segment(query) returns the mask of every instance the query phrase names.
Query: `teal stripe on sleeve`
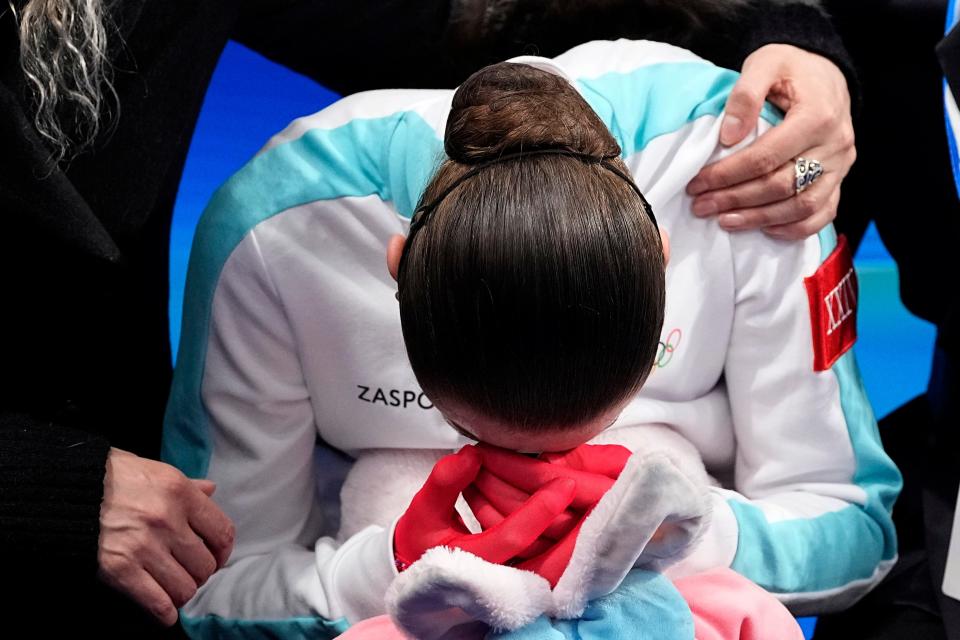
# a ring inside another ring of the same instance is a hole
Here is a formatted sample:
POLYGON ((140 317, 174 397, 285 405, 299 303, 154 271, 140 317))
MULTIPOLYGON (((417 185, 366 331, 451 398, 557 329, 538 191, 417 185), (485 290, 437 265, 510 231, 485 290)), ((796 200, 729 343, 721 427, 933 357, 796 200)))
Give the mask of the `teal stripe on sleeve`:
MULTIPOLYGON (((581 93, 611 131, 622 148, 622 155, 626 157, 644 149, 650 141, 660 136, 674 132, 698 118, 706 116, 719 116, 724 110, 729 93, 740 75, 736 72, 721 68, 706 62, 659 63, 642 67, 627 73, 608 73, 595 78, 578 81, 581 93)), ((765 104, 760 116, 774 126, 782 120, 782 114, 770 104, 765 104)))
POLYGON ((228 638, 238 640, 261 640, 265 638, 288 640, 326 640, 334 638, 346 631, 349 626, 345 618, 334 621, 328 621, 324 619, 303 617, 272 621, 255 621, 227 619, 216 616, 207 616, 200 618, 181 617, 180 622, 187 635, 194 640, 216 640, 222 638, 228 638))
MULTIPOLYGON (((892 508, 902 485, 900 473, 882 448, 877 424, 859 373, 852 349, 842 356, 831 368, 838 382, 842 411, 847 424, 856 466, 852 482, 864 490, 867 497, 864 505, 854 505, 814 518, 768 523, 760 508, 735 500, 728 501, 740 525, 740 537, 732 568, 768 590, 777 593, 815 592, 838 588, 853 581, 871 578, 880 562, 895 559, 897 551, 896 531, 892 521, 892 508)), ((820 232, 821 262, 826 259, 836 246, 836 233, 831 225, 820 232)))

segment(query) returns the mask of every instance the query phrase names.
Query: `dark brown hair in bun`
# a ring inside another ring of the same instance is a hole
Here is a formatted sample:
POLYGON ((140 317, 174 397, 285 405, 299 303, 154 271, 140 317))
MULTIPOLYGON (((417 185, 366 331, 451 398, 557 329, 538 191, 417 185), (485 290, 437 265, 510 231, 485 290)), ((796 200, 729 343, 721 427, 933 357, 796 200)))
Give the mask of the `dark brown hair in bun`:
POLYGON ((598 157, 619 156, 619 146, 598 116, 568 81, 561 77, 525 64, 502 63, 487 67, 471 76, 455 93, 446 127, 445 150, 450 159, 460 163, 473 164, 511 153, 549 148, 566 150, 598 157))
POLYGON ((475 166, 513 153, 521 155, 488 166, 463 181, 441 200, 428 220, 410 240, 398 279, 402 328, 409 358, 421 387, 435 401, 455 402, 519 430, 538 431, 576 426, 596 417, 638 391, 653 366, 664 310, 664 263, 659 235, 640 197, 624 179, 597 162, 561 154, 522 155, 528 151, 559 150, 595 158, 614 157, 609 162, 626 174, 618 144, 589 105, 564 78, 525 64, 501 63, 475 72, 455 93, 446 128, 445 147, 448 156, 426 188, 420 203, 431 202, 475 166))

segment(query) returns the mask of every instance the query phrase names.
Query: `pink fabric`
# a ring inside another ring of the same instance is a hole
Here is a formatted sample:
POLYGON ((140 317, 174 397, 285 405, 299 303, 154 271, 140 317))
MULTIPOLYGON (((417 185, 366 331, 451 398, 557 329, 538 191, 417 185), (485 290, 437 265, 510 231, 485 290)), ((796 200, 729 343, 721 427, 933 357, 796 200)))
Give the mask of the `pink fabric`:
MULTIPOLYGON (((784 606, 771 595, 750 581, 730 569, 720 568, 676 580, 674 584, 687 602, 693 614, 696 640, 803 640, 804 636, 797 622, 784 606)), ((388 616, 380 616, 360 622, 339 637, 340 640, 406 640, 406 636, 400 632, 388 616)))
POLYGON ((803 640, 804 636, 798 623, 782 604, 766 591, 730 569, 719 568, 675 580, 674 584, 687 602, 693 614, 696 640, 803 640))
POLYGON ((368 619, 360 622, 350 627, 345 633, 338 636, 338 640, 407 640, 407 637, 400 631, 397 628, 389 616, 384 615, 368 619))

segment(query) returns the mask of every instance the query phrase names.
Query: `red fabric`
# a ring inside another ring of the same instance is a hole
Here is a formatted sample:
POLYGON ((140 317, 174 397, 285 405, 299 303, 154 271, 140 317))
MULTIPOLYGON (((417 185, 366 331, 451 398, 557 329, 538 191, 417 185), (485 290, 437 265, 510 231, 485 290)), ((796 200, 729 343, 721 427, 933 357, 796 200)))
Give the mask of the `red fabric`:
POLYGON ((856 312, 858 297, 858 285, 856 273, 853 267, 851 252, 845 236, 841 235, 835 249, 813 275, 804 279, 811 317, 814 358, 813 366, 815 371, 826 371, 855 343, 857 337, 856 312))
POLYGON ((394 553, 398 569, 402 571, 420 558, 427 549, 440 546, 460 548, 494 564, 505 564, 533 544, 567 507, 574 498, 575 486, 573 481, 559 478, 543 483, 521 507, 494 526, 477 534, 471 534, 455 510, 455 503, 462 492, 476 480, 481 467, 481 457, 474 446, 466 446, 457 453, 446 456, 438 461, 427 480, 396 525, 394 537, 394 553))
POLYGON ((385 615, 368 619, 360 622, 352 626, 344 633, 337 637, 340 640, 409 640, 407 636, 400 631, 389 616, 385 615))
POLYGON ((576 493, 570 508, 560 515, 536 542, 518 555, 516 566, 539 574, 555 587, 570 561, 580 529, 585 519, 597 502, 615 482, 631 454, 629 450, 619 445, 583 445, 564 453, 544 454, 540 460, 482 443, 478 448, 483 459, 484 470, 479 474, 476 482, 464 495, 473 512, 484 529, 494 525, 520 507, 540 485, 566 478, 576 483, 576 493))
MULTIPOLYGON (((617 460, 604 465, 608 467, 619 462, 619 467, 613 475, 595 473, 589 469, 584 471, 571 464, 555 464, 548 461, 530 457, 486 444, 482 444, 477 447, 483 457, 483 465, 486 470, 512 486, 531 494, 546 482, 559 478, 568 478, 576 482, 576 493, 571 507, 576 509, 585 510, 593 507, 612 486, 630 455, 629 450, 618 445, 596 446, 598 452, 604 451, 617 460)), ((586 447, 594 450, 594 445, 582 445, 559 457, 571 456, 586 447)), ((596 452, 590 459, 605 455, 596 452)))

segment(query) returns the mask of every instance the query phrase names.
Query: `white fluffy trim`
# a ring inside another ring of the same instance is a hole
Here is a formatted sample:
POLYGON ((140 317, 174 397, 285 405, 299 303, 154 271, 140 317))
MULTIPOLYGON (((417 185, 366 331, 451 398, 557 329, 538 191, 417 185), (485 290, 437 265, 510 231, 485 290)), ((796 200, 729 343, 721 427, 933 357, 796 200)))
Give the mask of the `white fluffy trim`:
POLYGON ((554 603, 549 613, 552 617, 568 619, 580 617, 589 601, 612 592, 635 565, 656 564, 658 569, 683 556, 698 538, 709 518, 710 502, 706 491, 693 483, 662 453, 646 456, 635 455, 630 458, 617 481, 603 497, 587 518, 578 536, 570 562, 553 591, 554 603), (661 536, 656 542, 650 540, 662 525, 661 536))
POLYGON ((453 631, 459 625, 468 625, 473 621, 480 621, 497 630, 515 630, 528 624, 550 608, 552 599, 549 583, 538 574, 488 562, 463 550, 439 547, 427 551, 421 558, 395 579, 388 590, 386 598, 387 609, 394 620, 405 632, 417 639, 463 637, 466 631, 453 631))

